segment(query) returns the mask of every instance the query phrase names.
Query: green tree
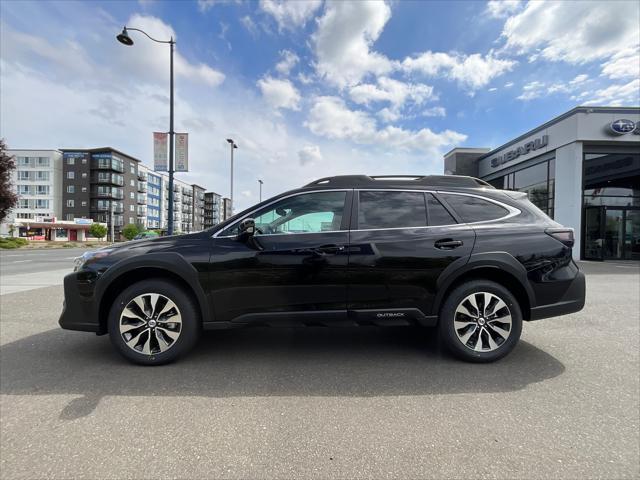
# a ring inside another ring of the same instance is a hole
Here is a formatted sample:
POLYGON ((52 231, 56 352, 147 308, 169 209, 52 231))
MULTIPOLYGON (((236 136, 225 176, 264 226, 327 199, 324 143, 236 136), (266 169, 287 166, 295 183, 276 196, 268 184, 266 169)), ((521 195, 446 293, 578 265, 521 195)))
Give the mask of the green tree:
POLYGON ((107 234, 107 227, 101 224, 97 223, 93 223, 90 227, 89 230, 89 234, 93 237, 101 239, 107 234))
POLYGON ((122 230, 122 235, 128 240, 132 240, 139 232, 139 227, 135 224, 127 224, 122 230))
POLYGON ((11 172, 16 168, 14 157, 8 155, 6 151, 7 147, 3 139, 0 139, 0 222, 2 222, 13 207, 17 204, 18 198, 11 185, 11 172))

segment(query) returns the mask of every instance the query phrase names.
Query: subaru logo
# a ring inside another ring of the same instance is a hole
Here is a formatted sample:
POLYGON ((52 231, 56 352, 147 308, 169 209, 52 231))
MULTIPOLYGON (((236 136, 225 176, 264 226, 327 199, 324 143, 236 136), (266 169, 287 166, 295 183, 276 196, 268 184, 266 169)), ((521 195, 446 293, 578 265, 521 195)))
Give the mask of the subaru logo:
POLYGON ((627 119, 620 119, 611 123, 610 126, 612 132, 619 135, 623 135, 631 132, 635 130, 636 126, 635 122, 627 119))

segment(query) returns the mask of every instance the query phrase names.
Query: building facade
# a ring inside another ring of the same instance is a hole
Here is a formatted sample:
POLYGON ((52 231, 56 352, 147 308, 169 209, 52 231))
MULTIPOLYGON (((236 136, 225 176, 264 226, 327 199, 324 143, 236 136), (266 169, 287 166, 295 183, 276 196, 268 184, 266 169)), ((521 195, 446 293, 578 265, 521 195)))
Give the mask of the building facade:
POLYGON ((193 198, 192 219, 193 231, 200 231, 204 229, 204 220, 205 188, 195 184, 193 184, 192 187, 193 198))
POLYGON ((578 107, 492 150, 457 148, 446 154, 444 160, 444 173, 476 176, 490 183, 497 188, 527 192, 530 200, 542 210, 561 224, 574 229, 576 244, 574 255, 578 258, 589 260, 640 260, 640 107, 578 107))
POLYGON ((141 165, 139 166, 145 170, 146 170, 147 180, 147 228, 152 229, 160 229, 164 228, 162 211, 164 203, 164 200, 162 195, 163 179, 162 175, 154 172, 145 166, 141 165))
POLYGON ((16 169, 12 172, 11 181, 18 196, 18 205, 10 212, 0 228, 0 233, 4 235, 8 234, 11 227, 16 221, 26 220, 31 221, 50 221, 56 218, 60 218, 62 214, 62 191, 61 187, 62 175, 62 152, 58 150, 8 150, 7 154, 15 158, 16 169))
POLYGON ((230 198, 224 197, 222 201, 222 221, 226 220, 232 216, 232 207, 230 198))
POLYGON ((210 228, 222 222, 222 196, 214 192, 206 192, 204 202, 204 219, 203 226, 205 229, 210 228))

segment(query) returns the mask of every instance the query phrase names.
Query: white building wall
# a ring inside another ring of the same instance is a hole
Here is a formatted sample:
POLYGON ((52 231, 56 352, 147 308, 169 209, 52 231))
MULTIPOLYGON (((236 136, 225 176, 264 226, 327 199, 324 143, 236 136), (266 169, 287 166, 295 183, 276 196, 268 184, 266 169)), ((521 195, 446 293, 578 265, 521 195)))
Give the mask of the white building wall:
POLYGON ((20 204, 9 213, 0 227, 0 234, 7 235, 10 229, 10 225, 20 218, 24 219, 49 218, 55 217, 60 219, 62 215, 62 153, 57 150, 25 150, 9 149, 7 153, 15 158, 16 168, 12 173, 11 180, 13 188, 18 194, 19 202, 27 203, 27 207, 21 207, 20 204), (38 186, 48 187, 48 194, 38 194, 38 186), (48 208, 37 208, 38 200, 48 202, 48 208), (48 179, 44 180, 37 178, 38 172, 46 172, 48 179), (38 162, 42 158, 48 159, 48 166, 44 166, 38 162), (21 179, 21 172, 28 172, 30 179, 21 179), (26 158, 27 165, 23 164, 22 158, 26 158), (19 193, 26 188, 29 193, 19 193))
POLYGON ((583 147, 581 142, 575 142, 556 149, 555 155, 555 178, 554 219, 563 225, 574 229, 575 243, 573 254, 576 261, 581 255, 581 230, 582 208, 582 167, 583 147))

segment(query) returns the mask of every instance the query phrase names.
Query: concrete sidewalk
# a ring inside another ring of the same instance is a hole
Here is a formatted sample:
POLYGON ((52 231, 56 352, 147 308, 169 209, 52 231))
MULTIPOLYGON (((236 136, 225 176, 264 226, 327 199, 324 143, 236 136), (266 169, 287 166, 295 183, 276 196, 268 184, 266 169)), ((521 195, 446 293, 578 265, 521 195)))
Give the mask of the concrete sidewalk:
POLYGON ((72 270, 66 267, 65 269, 53 270, 35 273, 30 273, 7 275, 0 275, 0 295, 3 295, 57 285, 61 285, 65 275, 69 274, 72 270))

